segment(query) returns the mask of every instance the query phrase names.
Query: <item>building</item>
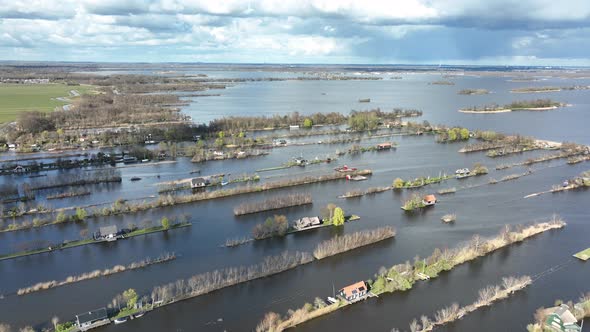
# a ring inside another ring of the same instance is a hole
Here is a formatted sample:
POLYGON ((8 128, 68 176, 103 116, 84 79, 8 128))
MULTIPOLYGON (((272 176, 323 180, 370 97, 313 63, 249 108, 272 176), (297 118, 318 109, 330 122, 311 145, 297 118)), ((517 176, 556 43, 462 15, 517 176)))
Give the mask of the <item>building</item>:
POLYGON ((385 143, 381 143, 377 145, 377 150, 385 150, 390 149, 392 148, 392 144, 391 142, 387 142, 385 143))
POLYGON ((210 184, 209 180, 206 179, 202 177, 197 177, 199 178, 195 178, 191 179, 191 187, 192 189, 203 188, 210 184))
POLYGON ((113 241, 117 240, 118 230, 116 225, 112 225, 110 226, 100 227, 99 229, 99 233, 96 239, 100 239, 108 241, 113 241))
POLYGON ((577 320, 570 310, 568 306, 564 304, 560 305, 561 306, 546 309, 547 314, 544 325, 544 331, 567 332, 581 332, 581 327, 577 324, 577 320))
POLYGON ((315 216, 316 217, 305 217, 295 221, 294 224, 294 228, 298 230, 300 230, 311 227, 321 225, 321 221, 319 217, 315 216))
POLYGON ((427 206, 434 205, 437 203, 437 200, 435 195, 429 194, 430 195, 425 195, 423 198, 423 204, 427 206))
POLYGON ((360 281, 356 283, 345 287, 338 291, 338 295, 343 298, 349 302, 355 302, 365 298, 368 293, 367 285, 364 281, 360 281))
POLYGON ((111 323, 107 314, 106 308, 102 308, 98 309, 76 315, 76 326, 82 331, 86 331, 93 328, 111 323))

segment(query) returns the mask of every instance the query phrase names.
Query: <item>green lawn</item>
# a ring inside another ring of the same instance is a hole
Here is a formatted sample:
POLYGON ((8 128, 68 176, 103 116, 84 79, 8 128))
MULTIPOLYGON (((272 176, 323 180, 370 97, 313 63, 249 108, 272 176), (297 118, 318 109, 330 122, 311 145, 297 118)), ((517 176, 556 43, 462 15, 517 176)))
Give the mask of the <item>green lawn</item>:
POLYGON ((93 90, 92 86, 85 85, 75 86, 68 86, 64 84, 8 84, 0 83, 0 123, 4 122, 13 121, 17 118, 19 112, 36 110, 46 112, 54 110, 58 106, 62 106, 69 103, 66 101, 61 101, 54 98, 63 97, 73 99, 77 97, 70 97, 70 91, 74 90, 81 94, 87 93, 93 90))
POLYGON ((585 261, 589 259, 590 259, 590 248, 589 248, 575 254, 574 253, 574 257, 578 258, 585 261))

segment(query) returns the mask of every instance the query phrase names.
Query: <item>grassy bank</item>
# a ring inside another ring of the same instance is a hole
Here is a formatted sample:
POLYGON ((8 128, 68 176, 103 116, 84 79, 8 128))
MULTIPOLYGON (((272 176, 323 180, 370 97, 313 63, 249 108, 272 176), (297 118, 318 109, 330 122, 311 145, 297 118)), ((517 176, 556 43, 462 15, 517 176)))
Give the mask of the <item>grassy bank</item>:
POLYGON ((313 254, 316 259, 321 259, 338 254, 364 246, 378 242, 395 236, 396 232, 394 228, 390 226, 379 228, 372 230, 367 230, 344 235, 342 236, 337 236, 329 240, 324 241, 317 246, 314 251, 313 254))

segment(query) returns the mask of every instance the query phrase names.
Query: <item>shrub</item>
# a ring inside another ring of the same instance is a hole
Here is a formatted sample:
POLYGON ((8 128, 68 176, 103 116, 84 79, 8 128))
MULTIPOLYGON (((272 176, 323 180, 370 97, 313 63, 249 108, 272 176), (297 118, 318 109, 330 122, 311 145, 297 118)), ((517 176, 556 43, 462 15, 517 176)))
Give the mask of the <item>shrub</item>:
POLYGON ((170 222, 168 218, 167 217, 163 217, 161 220, 161 224, 164 229, 169 229, 170 225, 170 222))
POLYGON ((344 212, 340 207, 336 207, 334 210, 333 225, 335 226, 339 226, 344 224, 345 219, 344 212))

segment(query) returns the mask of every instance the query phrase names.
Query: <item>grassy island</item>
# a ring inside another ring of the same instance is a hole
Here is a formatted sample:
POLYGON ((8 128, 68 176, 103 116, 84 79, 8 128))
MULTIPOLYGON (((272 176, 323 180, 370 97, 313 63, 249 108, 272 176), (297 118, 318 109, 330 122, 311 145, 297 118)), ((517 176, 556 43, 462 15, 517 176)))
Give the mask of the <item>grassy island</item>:
POLYGON ((466 113, 502 113, 522 110, 527 111, 534 111, 551 110, 566 106, 565 103, 556 102, 549 99, 535 99, 537 100, 521 101, 516 101, 506 105, 502 106, 495 104, 490 105, 486 105, 482 107, 473 107, 459 110, 459 112, 466 113))
POLYGON ((488 90, 484 89, 465 89, 458 91, 459 96, 460 95, 480 95, 487 94, 491 93, 488 90))

